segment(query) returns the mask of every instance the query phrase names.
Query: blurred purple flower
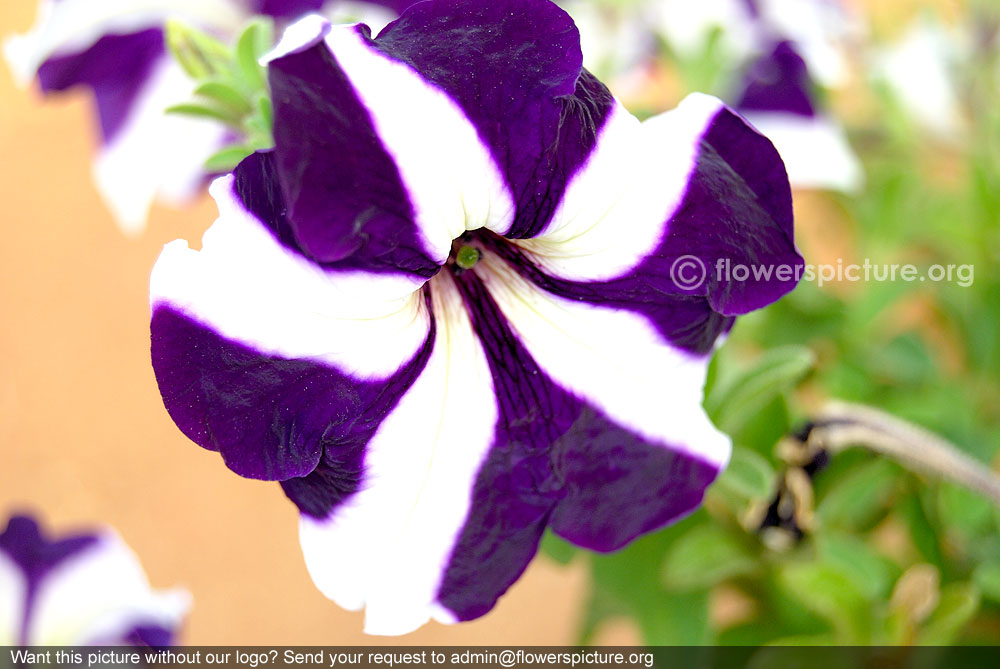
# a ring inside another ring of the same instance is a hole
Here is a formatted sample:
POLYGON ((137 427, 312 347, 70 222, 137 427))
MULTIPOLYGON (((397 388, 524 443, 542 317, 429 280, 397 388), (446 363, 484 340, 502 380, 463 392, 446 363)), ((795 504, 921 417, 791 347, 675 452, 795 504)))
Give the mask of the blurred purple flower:
POLYGON ((111 529, 71 535, 52 540, 42 535, 35 520, 26 516, 13 516, 0 536, 0 645, 169 645, 189 607, 189 596, 183 591, 156 592, 151 589, 137 558, 111 529))

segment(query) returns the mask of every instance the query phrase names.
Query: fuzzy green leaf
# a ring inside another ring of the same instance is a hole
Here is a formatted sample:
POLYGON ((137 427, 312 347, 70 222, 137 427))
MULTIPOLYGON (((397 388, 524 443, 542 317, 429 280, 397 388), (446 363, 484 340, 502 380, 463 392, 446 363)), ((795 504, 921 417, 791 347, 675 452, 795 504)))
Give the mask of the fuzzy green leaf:
POLYGON ((731 377, 726 381, 719 380, 705 400, 705 409, 718 427, 729 435, 743 428, 750 420, 776 397, 794 387, 815 366, 815 357, 810 349, 799 346, 789 346, 771 350, 764 354, 748 369, 731 377))
POLYGON ((731 532, 716 524, 705 524, 693 528, 675 541, 666 556, 663 572, 665 584, 670 588, 679 591, 708 588, 726 579, 741 575, 753 573, 758 567, 755 558, 742 542, 731 532))

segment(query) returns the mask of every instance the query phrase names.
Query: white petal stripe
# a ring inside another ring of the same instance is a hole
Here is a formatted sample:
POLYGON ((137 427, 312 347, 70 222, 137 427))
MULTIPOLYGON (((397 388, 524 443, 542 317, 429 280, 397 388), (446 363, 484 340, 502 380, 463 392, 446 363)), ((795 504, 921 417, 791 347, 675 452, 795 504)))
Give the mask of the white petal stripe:
POLYGON ((432 280, 433 306, 438 326, 435 347, 425 369, 367 446, 365 475, 360 491, 322 522, 303 517, 300 535, 308 569, 319 589, 343 607, 356 610, 366 606, 366 633, 393 635, 411 632, 432 617, 442 622, 453 622, 451 615, 434 601, 450 555, 469 512, 474 481, 493 441, 497 410, 489 367, 459 294, 446 273, 432 280))
POLYGON ((696 165, 701 136, 724 105, 716 98, 694 93, 685 99, 677 108, 641 123, 618 103, 602 130, 594 153, 568 186, 562 202, 545 231, 536 238, 518 242, 540 268, 551 276, 569 280, 609 280, 626 274, 658 247, 667 232, 668 222, 682 202, 690 176, 696 165))
POLYGON ((416 222, 422 233, 428 250, 440 263, 448 258, 452 241, 466 231, 485 227, 501 233, 508 230, 513 220, 515 205, 499 169, 473 126, 456 102, 405 64, 391 60, 370 47, 353 26, 334 26, 326 37, 326 41, 369 113, 386 150, 393 157, 416 213, 416 222))
POLYGON ((20 643, 19 635, 21 630, 27 586, 23 572, 4 552, 0 551, 0 646, 11 646, 20 643))
POLYGON ((708 357, 690 354, 673 348, 664 342, 654 327, 643 317, 632 312, 596 306, 555 296, 533 285, 494 255, 486 253, 476 270, 523 344, 539 365, 556 383, 589 402, 623 427, 655 443, 668 446, 721 468, 728 462, 730 441, 713 426, 701 406, 708 357))
POLYGON ((393 375, 425 342, 431 322, 419 290, 421 282, 408 276, 392 274, 377 275, 360 272, 330 272, 281 245, 254 215, 246 210, 233 189, 233 176, 219 178, 210 189, 220 207, 220 217, 204 235, 201 251, 191 250, 182 239, 166 245, 152 272, 150 291, 152 305, 167 304, 224 336, 267 354, 286 358, 312 360, 365 379, 382 379, 393 375))

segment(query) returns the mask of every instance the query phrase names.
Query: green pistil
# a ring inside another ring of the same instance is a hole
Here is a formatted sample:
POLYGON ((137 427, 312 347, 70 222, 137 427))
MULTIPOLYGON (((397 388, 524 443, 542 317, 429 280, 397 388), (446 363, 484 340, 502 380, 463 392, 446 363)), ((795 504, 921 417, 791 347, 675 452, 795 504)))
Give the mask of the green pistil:
POLYGON ((479 250, 474 247, 468 245, 464 245, 458 250, 455 261, 457 266, 465 270, 471 269, 477 264, 481 257, 479 250))

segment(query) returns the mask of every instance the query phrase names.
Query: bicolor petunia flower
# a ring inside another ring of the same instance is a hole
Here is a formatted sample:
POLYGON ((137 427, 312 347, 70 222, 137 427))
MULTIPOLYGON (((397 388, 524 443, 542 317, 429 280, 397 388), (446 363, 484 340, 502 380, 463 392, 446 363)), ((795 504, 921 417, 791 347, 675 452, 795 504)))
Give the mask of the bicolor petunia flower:
POLYGON ((814 86, 805 63, 790 42, 783 41, 775 44, 771 50, 750 63, 744 75, 743 88, 735 108, 775 144, 785 163, 792 185, 803 188, 824 188, 850 192, 858 190, 863 182, 863 171, 841 125, 817 107, 813 100, 814 86))
POLYGON ((51 539, 43 535, 34 519, 26 516, 13 516, 0 536, 0 645, 138 645, 161 646, 170 645, 189 607, 189 595, 179 590, 159 592, 151 590, 137 557, 111 529, 51 539))
POLYGON ((736 62, 741 62, 766 53, 772 48, 776 37, 791 43, 807 64, 811 75, 817 82, 826 87, 838 87, 848 79, 849 69, 847 51, 863 32, 859 19, 844 0, 701 0, 695 3, 684 0, 650 0, 657 11, 657 25, 662 36, 673 48, 690 57, 698 57, 714 34, 723 55, 736 62))
POLYGON ((486 614, 526 568, 546 527, 580 547, 609 552, 694 510, 728 458, 730 445, 700 407, 707 363, 717 340, 740 315, 775 301, 794 287, 794 280, 731 282, 716 271, 724 259, 748 265, 802 265, 794 244, 790 189, 781 160, 770 142, 715 98, 694 94, 673 111, 640 123, 583 67, 578 31, 567 14, 547 0, 433 0, 413 6, 374 39, 365 25, 333 26, 313 16, 290 27, 268 63, 275 108, 275 150, 255 154, 211 187, 221 213, 196 252, 181 239, 166 246, 151 275, 152 361, 165 406, 182 431, 241 476, 278 482, 301 512, 301 541, 308 569, 320 590, 348 610, 366 609, 366 631, 377 634, 404 634, 433 618, 447 623, 486 614))
POLYGON ((188 24, 225 36, 233 36, 253 14, 263 14, 284 22, 321 9, 389 22, 412 0, 376 0, 372 3, 331 2, 328 8, 322 0, 64 0, 43 0, 35 26, 26 34, 11 38, 5 45, 6 58, 18 79, 25 85, 35 79, 45 94, 80 86, 93 91, 102 140, 93 170, 96 185, 124 233, 141 233, 153 201, 159 199, 169 204, 180 205, 200 193, 207 182, 204 161, 228 143, 231 132, 217 122, 163 114, 169 106, 188 101, 195 85, 171 58, 165 45, 163 25, 168 18, 177 18, 188 24))
POLYGON ((954 140, 961 136, 964 123, 958 90, 959 71, 969 68, 969 38, 960 28, 944 25, 925 16, 913 21, 898 40, 875 51, 872 58, 872 69, 876 78, 881 80, 906 114, 926 129, 944 139, 954 140))
POLYGON ((735 107, 775 144, 785 163, 791 184, 796 187, 855 191, 862 185, 863 175, 860 163, 850 146, 843 128, 816 104, 814 90, 817 84, 828 87, 842 86, 848 79, 848 47, 860 34, 858 23, 841 0, 706 0, 697 4, 669 0, 661 5, 661 32, 669 43, 689 57, 697 57, 711 36, 716 33, 718 45, 742 74, 735 107))

